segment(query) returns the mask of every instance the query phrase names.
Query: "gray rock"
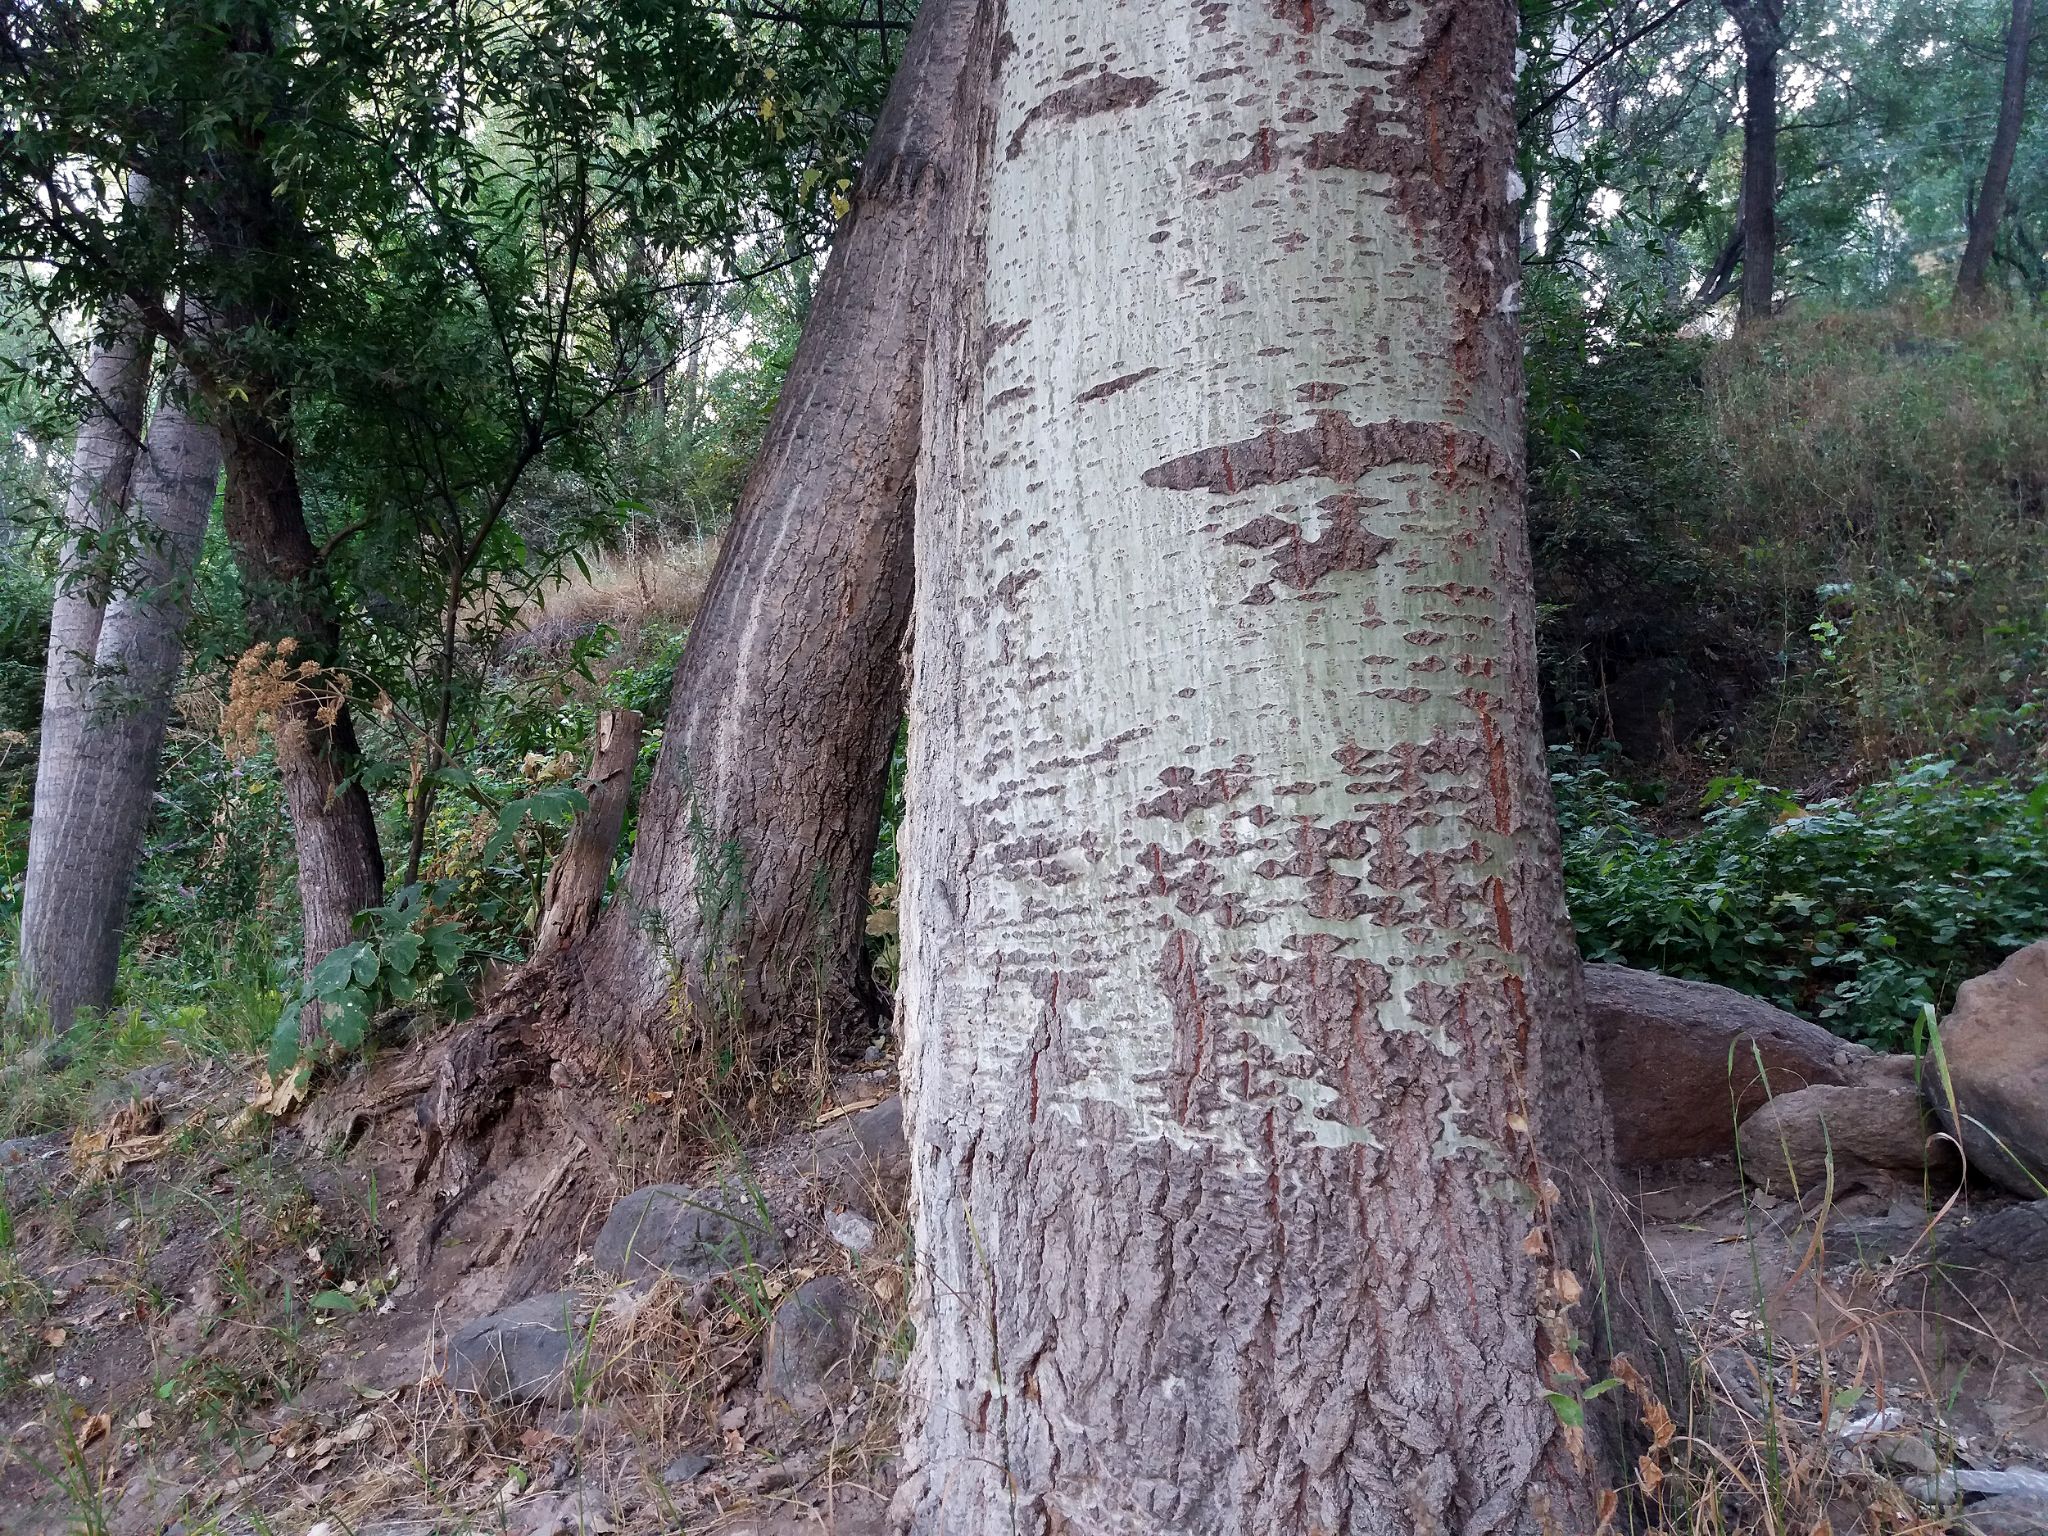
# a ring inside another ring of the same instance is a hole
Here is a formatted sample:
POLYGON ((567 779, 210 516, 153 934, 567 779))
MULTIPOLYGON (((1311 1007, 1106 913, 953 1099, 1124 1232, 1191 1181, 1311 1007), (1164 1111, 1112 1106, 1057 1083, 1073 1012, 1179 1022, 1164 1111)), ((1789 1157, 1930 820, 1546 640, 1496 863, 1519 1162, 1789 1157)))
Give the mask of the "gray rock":
POLYGON ((1966 1508, 1961 1523, 1954 1529, 1968 1536, 2048 1536, 2048 1496, 2025 1494, 2012 1494, 1994 1497, 1966 1508))
POLYGON ((1929 1246, 1932 1262, 1918 1277, 1920 1308, 1932 1319, 1952 1318, 1951 1347, 1995 1358, 2013 1346, 2031 1355, 2048 1343, 2048 1201, 2037 1201, 1997 1210, 1964 1223, 1943 1222, 1929 1246))
POLYGON ((1734 1150, 1736 1122, 1773 1096, 1816 1085, 1845 1085, 1871 1053, 1763 1001, 1716 986, 1618 966, 1589 965, 1584 968, 1586 1006, 1615 1133, 1618 1160, 1628 1166, 1714 1156, 1734 1150))
POLYGON ((637 1190, 617 1201, 597 1238, 592 1255, 601 1272, 626 1280, 641 1280, 663 1273, 683 1281, 703 1281, 753 1264, 773 1265, 784 1255, 781 1235, 773 1220, 750 1193, 735 1186, 702 1190, 676 1185, 654 1185, 637 1190))
POLYGON ((1927 1092, 1943 1122, 1963 1142, 1971 1169, 2026 1199, 2048 1197, 2048 939, 2011 954, 1997 970, 1964 983, 1939 1031, 1948 1074, 1947 1087, 1931 1072, 1927 1092), (1950 1113, 1949 1088, 1961 1121, 1950 1113))
POLYGON ((817 1408, 852 1388, 873 1343, 862 1326, 863 1293, 853 1283, 839 1276, 822 1276, 802 1284, 779 1304, 771 1317, 760 1380, 761 1392, 767 1397, 804 1412, 817 1408))
POLYGON ((660 1475, 664 1485, 672 1488, 682 1486, 695 1480, 714 1465, 713 1457, 699 1452, 689 1451, 681 1454, 670 1461, 660 1475))
POLYGON ((521 1404, 562 1398, 569 1381, 571 1364, 582 1344, 581 1318, 575 1293, 557 1292, 533 1297, 461 1327, 450 1339, 445 1379, 455 1390, 477 1394, 496 1402, 521 1404))
POLYGON ((902 1211, 909 1181, 909 1155, 905 1136, 901 1095, 894 1096, 820 1129, 815 1140, 815 1171, 830 1203, 849 1208, 871 1218, 902 1211))
POLYGON ((1745 1177, 1760 1187, 1806 1198, 1826 1189, 1831 1168, 1835 1192, 1898 1180, 1918 1181, 1927 1176, 1952 1185, 1962 1169, 1952 1144, 1927 1121, 1919 1092, 1911 1084, 1873 1080, 1857 1086, 1815 1086, 1777 1096, 1744 1120, 1737 1133, 1745 1177))

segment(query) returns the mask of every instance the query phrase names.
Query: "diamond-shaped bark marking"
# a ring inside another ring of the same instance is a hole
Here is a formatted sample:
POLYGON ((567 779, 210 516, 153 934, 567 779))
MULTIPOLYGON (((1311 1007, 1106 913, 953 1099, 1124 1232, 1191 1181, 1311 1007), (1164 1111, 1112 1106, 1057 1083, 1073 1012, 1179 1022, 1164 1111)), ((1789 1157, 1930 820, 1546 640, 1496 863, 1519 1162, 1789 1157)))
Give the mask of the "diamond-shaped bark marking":
POLYGON ((1246 779, 1244 773, 1223 769, 1210 769, 1198 776, 1192 767, 1177 766, 1164 769, 1158 776, 1165 789, 1163 793, 1139 804, 1137 811, 1142 818, 1162 817, 1178 822, 1195 810, 1226 804, 1244 790, 1246 779))
POLYGON ((1344 493, 1327 498, 1319 504, 1329 515, 1321 535, 1305 539, 1302 526, 1266 513, 1225 534, 1223 543, 1257 549, 1274 549, 1270 575, 1282 585, 1300 592, 1311 588, 1334 571, 1370 571, 1395 544, 1365 526, 1361 513, 1365 507, 1385 505, 1383 501, 1344 493))

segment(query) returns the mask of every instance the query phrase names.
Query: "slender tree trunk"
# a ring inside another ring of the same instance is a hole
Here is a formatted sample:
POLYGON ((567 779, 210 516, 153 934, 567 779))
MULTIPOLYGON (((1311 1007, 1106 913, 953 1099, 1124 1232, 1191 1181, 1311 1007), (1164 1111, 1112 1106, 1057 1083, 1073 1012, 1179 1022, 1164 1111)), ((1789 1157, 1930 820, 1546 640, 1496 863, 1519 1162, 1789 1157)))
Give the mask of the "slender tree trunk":
MULTIPOLYGON (((78 926, 104 903, 99 894, 72 877, 75 829, 60 809, 71 801, 90 738, 91 697, 100 636, 115 577, 113 555, 140 445, 153 347, 139 319, 124 311, 87 361, 87 411, 77 434, 64 513, 66 533, 50 620, 35 802, 25 874, 24 903, 13 1006, 19 1011, 41 1006, 58 1028, 68 1028, 78 1006, 103 1007, 111 1000, 120 929, 112 933, 113 958, 79 950, 78 926)), ((94 933, 102 949, 107 936, 94 933)))
POLYGON ((917 449, 924 329, 968 0, 932 0, 921 11, 867 157, 853 211, 839 231, 797 355, 682 658, 625 888, 590 941, 578 948, 574 1037, 608 1053, 624 1038, 662 1044, 675 1038, 748 1080, 810 1052, 819 1035, 844 1038, 882 1009, 862 959, 863 916, 888 762, 901 711, 900 645, 910 606, 910 514, 917 449))
POLYGON ((583 785, 588 807, 577 818, 547 876, 534 948, 535 957, 549 954, 583 937, 595 923, 606 890, 629 803, 641 738, 642 717, 632 710, 605 710, 598 715, 591 770, 583 785))
POLYGON ((152 420, 131 490, 131 514, 123 531, 123 567, 101 623, 85 706, 70 735, 74 756, 37 804, 35 819, 51 852, 43 897, 25 900, 24 931, 36 906, 36 944, 56 961, 44 970, 60 978, 49 991, 54 1002, 103 1008, 111 1001, 130 896, 151 812, 157 765, 182 660, 181 638, 190 612, 190 583, 219 481, 220 457, 217 435, 188 408, 191 381, 181 375, 152 420))
POLYGON ((1775 280, 1778 108, 1778 59, 1784 43, 1783 0, 1723 0, 1724 7, 1737 24, 1744 51, 1744 144, 1740 201, 1742 263, 1738 323, 1744 324, 1771 315, 1775 280))
POLYGON ((1402 7, 1103 5, 1094 0, 1007 0, 966 246, 934 340, 920 487, 905 920, 905 1048, 919 1281, 899 1522, 914 1533, 1593 1535, 1613 1464, 1579 1454, 1547 1392, 1573 1396, 1610 1347, 1594 1285, 1631 1251, 1619 1229, 1596 1261, 1589 1205, 1613 1165, 1583 1016, 1537 709, 1534 608, 1524 527, 1510 87, 1517 19, 1510 0, 1416 0, 1402 7))
POLYGON ((2024 116, 2025 94, 2031 35, 2032 0, 2012 0, 1999 116, 1986 169, 1970 217, 1968 239, 1957 276, 1957 296, 1967 304, 1980 305, 1986 299, 1988 275, 1998 229, 2006 211, 2008 186, 2024 116))

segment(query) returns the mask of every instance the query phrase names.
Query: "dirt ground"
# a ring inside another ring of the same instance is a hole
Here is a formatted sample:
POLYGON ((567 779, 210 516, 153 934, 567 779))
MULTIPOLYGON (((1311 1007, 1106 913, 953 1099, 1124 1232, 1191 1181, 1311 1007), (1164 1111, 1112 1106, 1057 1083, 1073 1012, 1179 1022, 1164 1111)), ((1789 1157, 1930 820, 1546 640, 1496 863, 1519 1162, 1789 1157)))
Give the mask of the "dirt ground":
MULTIPOLYGON (((848 1225, 845 1186, 819 1160, 832 1123, 893 1091, 885 1072, 842 1077, 812 1123, 751 1146, 718 1136, 668 1137, 668 1166, 631 1165, 549 1213, 550 1241, 524 1239, 546 1172, 544 1156, 477 1221, 421 1224, 392 1152, 315 1115, 250 1109, 247 1078, 220 1065, 143 1075, 134 1103, 84 1132, 0 1145, 7 1230, 0 1248, 0 1532, 423 1536, 427 1533, 880 1532, 890 1480, 896 1373, 908 1344, 906 1234, 888 1198, 848 1225), (780 1263, 710 1284, 617 1287, 596 1274, 588 1250, 612 1197, 656 1177, 701 1184, 742 1178, 774 1212, 786 1242, 780 1263), (448 1337, 462 1324, 534 1289, 569 1286, 591 1312, 584 1368, 535 1403, 499 1407, 444 1380, 448 1337), (763 1338, 779 1301, 820 1274, 849 1280, 862 1302, 859 1365, 826 1402, 791 1410, 758 1389, 763 1338), (396 1235, 424 1229, 435 1237, 424 1255, 396 1235)), ((2038 1332, 2039 1301, 1954 1283, 1945 1256, 2000 1204, 1982 1193, 1886 1189, 1808 1205, 1743 1193, 1732 1165, 1705 1162, 1634 1177, 1645 1238, 1696 1348, 1699 1390, 1649 1456, 1670 1531, 1851 1531, 1960 1532, 1954 1475, 2048 1467, 2048 1373, 2038 1332)))

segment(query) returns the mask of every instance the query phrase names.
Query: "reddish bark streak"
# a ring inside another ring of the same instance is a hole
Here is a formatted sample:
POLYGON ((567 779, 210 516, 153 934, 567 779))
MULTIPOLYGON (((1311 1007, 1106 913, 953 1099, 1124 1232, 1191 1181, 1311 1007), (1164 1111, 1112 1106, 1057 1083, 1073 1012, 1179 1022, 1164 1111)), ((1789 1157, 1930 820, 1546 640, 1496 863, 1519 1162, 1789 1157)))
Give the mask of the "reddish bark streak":
POLYGON ((1517 480, 1516 466, 1510 455, 1483 437, 1468 435, 1461 440, 1444 423, 1411 421, 1356 422, 1340 411, 1315 412, 1314 425, 1292 431, 1266 431, 1236 443, 1193 451, 1147 470, 1142 478, 1147 487, 1172 490, 1206 490, 1214 494, 1232 494, 1249 487, 1278 484, 1314 474, 1341 481, 1355 481, 1372 469, 1406 464, 1435 466, 1443 473, 1463 472, 1473 477, 1509 483, 1517 480))
POLYGON ((1087 404, 1107 398, 1158 374, 1160 370, 1156 367, 1148 367, 1138 371, 1122 375, 1091 388, 1076 397, 1076 404, 1087 404))
POLYGON ((1042 100, 1027 113, 1008 141, 1005 158, 1013 161, 1022 154, 1028 131, 1041 120, 1072 121, 1107 112, 1145 106, 1164 88, 1154 78, 1122 76, 1105 69, 1087 81, 1063 87, 1042 100))

